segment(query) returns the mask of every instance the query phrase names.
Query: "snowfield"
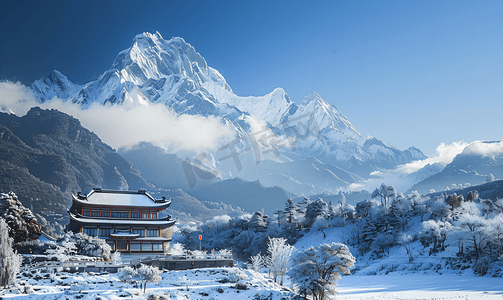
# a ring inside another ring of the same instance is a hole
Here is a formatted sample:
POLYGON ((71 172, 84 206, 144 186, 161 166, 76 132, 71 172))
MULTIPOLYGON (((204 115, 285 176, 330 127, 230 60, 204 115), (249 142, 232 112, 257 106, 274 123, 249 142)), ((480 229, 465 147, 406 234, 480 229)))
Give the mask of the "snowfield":
MULTIPOLYGON (((20 285, 19 289, 11 289, 3 290, 0 294, 1 299, 140 299, 291 299, 294 295, 288 287, 281 287, 264 274, 249 270, 237 268, 211 268, 180 271, 169 271, 161 274, 162 280, 158 283, 148 283, 145 295, 141 289, 118 281, 117 274, 97 273, 68 273, 64 272, 46 273, 40 270, 24 271, 18 279, 20 285), (23 291, 28 283, 33 289, 33 294, 24 294, 23 291), (245 285, 246 290, 236 288, 237 283, 245 285)), ((356 275, 344 276, 339 282, 337 299, 503 299, 503 282, 502 278, 463 276, 452 274, 437 275, 423 274, 406 274, 400 275, 360 276, 356 275)))
POLYGON ((365 276, 351 275, 343 277, 339 282, 337 289, 339 293, 336 299, 434 299, 438 300, 443 299, 503 299, 503 280, 500 278, 495 278, 467 276, 462 276, 451 274, 438 275, 424 274, 407 274, 405 275, 393 275, 365 276))
POLYGON ((0 294, 1 299, 114 299, 267 299, 288 299, 294 296, 290 289, 280 286, 264 275, 251 270, 245 270, 237 268, 209 268, 180 271, 167 271, 161 274, 162 280, 157 283, 148 283, 146 293, 134 285, 122 283, 118 278, 117 274, 101 273, 74 273, 58 272, 46 273, 39 270, 23 271, 18 278, 19 288, 3 290, 0 294), (27 286, 31 286, 33 294, 24 294, 27 286))

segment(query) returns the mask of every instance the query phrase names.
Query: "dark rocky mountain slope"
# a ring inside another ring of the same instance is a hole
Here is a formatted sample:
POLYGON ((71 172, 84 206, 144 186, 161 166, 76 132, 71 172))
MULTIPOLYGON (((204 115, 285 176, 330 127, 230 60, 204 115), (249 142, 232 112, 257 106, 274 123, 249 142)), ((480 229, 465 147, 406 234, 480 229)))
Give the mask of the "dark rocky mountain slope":
POLYGON ((133 190, 141 188, 151 188, 155 187, 146 181, 134 166, 109 146, 102 142, 98 136, 83 127, 77 119, 56 110, 44 110, 37 107, 31 109, 25 116, 21 117, 11 114, 0 113, 0 191, 7 192, 13 191, 25 206, 51 220, 59 220, 62 224, 66 218, 66 210, 71 201, 70 194, 89 191, 94 187, 109 189, 133 190))

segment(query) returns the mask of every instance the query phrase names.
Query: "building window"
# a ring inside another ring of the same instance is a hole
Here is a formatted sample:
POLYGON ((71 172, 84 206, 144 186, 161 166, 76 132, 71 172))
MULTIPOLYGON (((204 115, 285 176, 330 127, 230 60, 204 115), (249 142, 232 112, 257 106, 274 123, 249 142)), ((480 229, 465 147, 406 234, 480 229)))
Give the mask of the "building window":
POLYGON ((141 244, 139 243, 131 243, 130 246, 130 250, 133 251, 141 251, 141 244))
POLYGON ((152 244, 150 243, 142 243, 142 251, 152 251, 152 244))
POLYGON ((112 251, 115 251, 115 245, 114 241, 107 241, 107 244, 111 247, 112 251))
POLYGON ((99 211, 94 210, 92 211, 91 212, 91 217, 100 217, 100 211, 98 210, 99 211))
POLYGON ((111 233, 112 228, 100 228, 99 231, 99 236, 102 237, 109 237, 111 233))
POLYGON ((150 218, 153 219, 157 219, 157 214, 155 213, 150 213, 150 218))
POLYGON ((147 229, 147 236, 150 237, 158 237, 159 235, 159 230, 155 229, 147 229))
POLYGON ((128 212, 120 211, 112 211, 112 217, 115 218, 129 218, 129 214, 128 212))
POLYGON ((153 243, 153 251, 157 251, 161 250, 161 251, 163 250, 163 246, 162 243, 153 243))
POLYGON ((83 210, 82 215, 85 216, 90 216, 90 210, 83 210))
POLYGON ((131 218, 140 218, 140 213, 137 211, 132 211, 131 214, 131 218))
POLYGON ((83 233, 87 234, 89 236, 97 236, 97 228, 84 228, 83 231, 83 233))
POLYGON ((133 233, 135 234, 139 234, 140 237, 144 237, 145 235, 145 230, 143 229, 133 229, 133 233))
POLYGON ((142 213, 142 218, 147 219, 149 218, 149 214, 147 213, 142 213))
POLYGON ((108 210, 101 210, 101 217, 110 217, 110 210, 106 209, 108 210))

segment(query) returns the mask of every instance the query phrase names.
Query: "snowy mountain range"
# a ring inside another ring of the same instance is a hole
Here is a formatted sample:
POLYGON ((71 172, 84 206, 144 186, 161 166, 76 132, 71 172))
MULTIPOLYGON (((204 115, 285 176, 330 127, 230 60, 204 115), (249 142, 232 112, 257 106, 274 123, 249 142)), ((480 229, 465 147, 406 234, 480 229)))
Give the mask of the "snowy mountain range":
POLYGON ((426 193, 432 189, 436 191, 443 191, 449 189, 456 189, 480 184, 503 178, 503 141, 477 141, 470 144, 448 164, 440 171, 414 185, 409 191, 416 190, 421 193, 426 193))
MULTIPOLYGON (((421 151, 413 147, 403 151, 370 136, 363 136, 338 109, 314 93, 305 97, 298 106, 280 87, 265 96, 253 96, 245 97, 237 96, 218 71, 208 66, 204 58, 190 45, 181 38, 166 40, 158 33, 144 33, 136 36, 131 47, 119 53, 111 67, 95 80, 83 85, 75 84, 57 70, 48 76, 34 82, 31 87, 39 102, 49 101, 55 97, 78 104, 85 108, 95 103, 103 105, 119 105, 126 109, 160 103, 165 105, 178 115, 213 116, 220 118, 221 123, 232 128, 237 139, 228 143, 220 152, 213 150, 205 161, 207 169, 222 179, 238 177, 248 180, 259 180, 266 186, 280 185, 287 190, 299 194, 332 193, 342 186, 368 178, 372 171, 386 169, 415 160, 427 158, 421 151), (315 157, 321 165, 310 164, 307 168, 314 170, 327 170, 327 179, 314 182, 306 175, 306 167, 298 168, 286 167, 315 157), (231 159, 224 161, 223 157, 233 154, 230 145, 239 153, 241 166, 231 159), (333 169, 339 170, 339 174, 333 173, 333 169), (274 172, 270 173, 271 165, 274 172)), ((198 153, 191 153, 188 156, 191 163, 198 153)), ((188 154, 174 152, 184 158, 188 154)))

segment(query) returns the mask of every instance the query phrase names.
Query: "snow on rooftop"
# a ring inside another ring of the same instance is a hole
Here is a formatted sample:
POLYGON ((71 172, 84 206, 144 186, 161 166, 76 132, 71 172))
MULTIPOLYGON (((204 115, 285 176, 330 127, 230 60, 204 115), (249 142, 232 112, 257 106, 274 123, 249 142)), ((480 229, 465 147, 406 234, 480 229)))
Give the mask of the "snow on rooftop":
POLYGON ((95 189, 87 196, 87 200, 83 200, 90 204, 102 205, 121 206, 146 207, 163 207, 169 205, 170 201, 162 202, 156 202, 154 198, 143 190, 135 191, 119 191, 99 190, 95 189))

